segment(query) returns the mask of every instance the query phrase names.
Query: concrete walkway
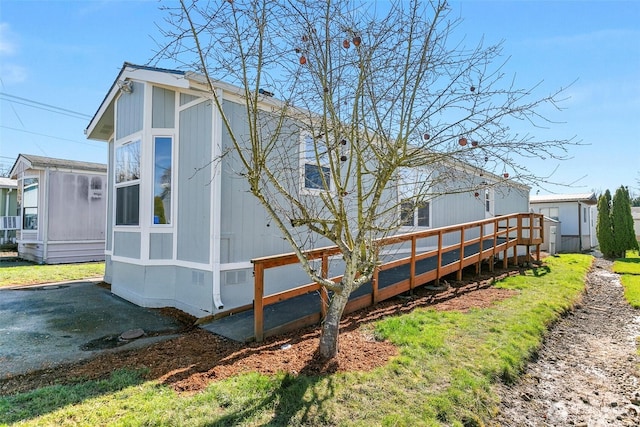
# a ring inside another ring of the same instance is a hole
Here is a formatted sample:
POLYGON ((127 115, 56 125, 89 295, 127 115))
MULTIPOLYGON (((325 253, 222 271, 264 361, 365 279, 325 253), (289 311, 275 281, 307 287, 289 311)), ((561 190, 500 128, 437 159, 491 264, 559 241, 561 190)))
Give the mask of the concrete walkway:
POLYGON ((108 290, 92 282, 73 282, 57 284, 8 289, 0 289, 0 379, 27 372, 90 358, 101 352, 135 348, 175 336, 181 326, 175 319, 162 315, 157 311, 139 307, 114 295, 108 290), (146 333, 141 338, 125 341, 119 339, 121 333, 140 328, 146 333))

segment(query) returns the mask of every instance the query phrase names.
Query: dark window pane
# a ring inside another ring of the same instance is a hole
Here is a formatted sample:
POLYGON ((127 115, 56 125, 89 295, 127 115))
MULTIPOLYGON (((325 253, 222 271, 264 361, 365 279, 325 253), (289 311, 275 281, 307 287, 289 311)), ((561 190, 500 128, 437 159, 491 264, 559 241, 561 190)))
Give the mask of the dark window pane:
POLYGON ((421 227, 429 227, 430 225, 429 210, 429 203, 425 203, 420 207, 419 207, 417 212, 418 214, 418 223, 417 225, 421 227))
POLYGON ((330 190, 330 169, 327 167, 310 164, 305 164, 305 188, 312 189, 323 189, 330 190), (323 175, 324 177, 324 183, 323 180, 323 175))
POLYGON ((414 202, 406 200, 401 202, 401 226, 414 226, 414 202))
POLYGON ((121 146, 116 149, 115 176, 117 183, 125 182, 140 179, 140 141, 136 141, 121 146))
POLYGON ((38 219, 37 208, 26 208, 26 206, 23 210, 23 230, 37 230, 38 226, 38 219))
POLYGON ((116 225, 139 225, 139 185, 130 185, 116 188, 116 225))

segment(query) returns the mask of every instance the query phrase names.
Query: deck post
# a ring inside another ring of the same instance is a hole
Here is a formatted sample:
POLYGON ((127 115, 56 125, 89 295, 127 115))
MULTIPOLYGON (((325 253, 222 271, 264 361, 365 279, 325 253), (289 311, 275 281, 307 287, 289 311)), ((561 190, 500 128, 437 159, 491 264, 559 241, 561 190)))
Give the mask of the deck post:
MULTIPOLYGON (((505 240, 505 248, 503 252, 503 269, 506 269, 508 266, 508 234, 507 237, 505 240)), ((499 223, 499 222, 498 220, 496 223, 496 227, 499 223)), ((507 230, 508 228, 508 219, 507 221, 507 230)))
POLYGON ((456 273, 456 279, 459 281, 463 280, 462 279, 462 272, 464 265, 464 258, 465 254, 464 252, 465 244, 464 246, 465 240, 465 228, 461 228, 460 231, 460 254, 459 267, 457 272, 456 273))
POLYGON ((479 245, 478 260, 476 266, 476 275, 479 275, 481 271, 481 265, 483 248, 484 234, 484 224, 480 224, 480 240, 479 245))
POLYGON ((533 243, 534 235, 534 220, 535 218, 533 213, 529 213, 529 240, 532 244, 533 243))
MULTIPOLYGON (((411 256, 410 265, 410 290, 412 294, 415 285, 416 261, 417 241, 416 237, 412 235, 411 244, 411 253, 410 258, 411 256)), ((376 302, 374 299, 374 303, 376 302)))
POLYGON ((443 234, 442 230, 438 230, 438 246, 437 253, 438 253, 437 257, 436 276, 436 284, 439 284, 439 282, 441 275, 442 254, 443 234))
POLYGON ((264 309, 263 305, 264 287, 264 266, 260 263, 256 263, 254 266, 254 335, 257 342, 262 342, 264 338, 264 309))
POLYGON ((498 246, 498 225, 494 220, 493 233, 493 248, 491 251, 491 260, 489 264, 489 271, 493 273, 493 267, 496 261, 496 246, 498 246))
POLYGON ((378 282, 379 272, 379 268, 376 264, 374 270, 371 281, 372 287, 372 305, 374 305, 378 303, 378 282))

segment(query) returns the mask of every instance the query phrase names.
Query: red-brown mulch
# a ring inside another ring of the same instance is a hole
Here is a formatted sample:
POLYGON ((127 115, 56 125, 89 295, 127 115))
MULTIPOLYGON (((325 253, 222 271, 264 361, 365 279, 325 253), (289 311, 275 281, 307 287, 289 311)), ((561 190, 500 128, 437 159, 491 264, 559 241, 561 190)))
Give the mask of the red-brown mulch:
MULTIPOLYGON (((315 357, 319 339, 319 328, 312 327, 284 335, 270 338, 261 343, 238 343, 192 326, 196 319, 176 309, 162 309, 163 313, 175 316, 185 324, 185 328, 179 337, 164 341, 139 349, 104 353, 88 361, 25 374, 0 381, 0 395, 13 394, 49 385, 69 383, 80 378, 87 380, 106 378, 115 370, 123 368, 139 369, 146 368, 145 379, 154 379, 181 392, 196 392, 205 388, 210 382, 223 379, 240 373, 253 371, 268 374, 286 372, 296 375, 318 375, 336 372, 359 371, 368 371, 385 364, 398 353, 397 348, 388 342, 375 340, 368 328, 360 327, 381 318, 409 312, 419 307, 428 307, 438 310, 458 310, 465 311, 471 308, 487 307, 496 301, 511 297, 515 291, 493 288, 490 275, 455 284, 445 290, 430 290, 423 287, 415 289, 412 296, 398 297, 345 316, 342 321, 339 339, 340 352, 336 359, 328 363, 322 363, 315 357)), ((517 268, 500 272, 496 278, 518 273, 517 268)))

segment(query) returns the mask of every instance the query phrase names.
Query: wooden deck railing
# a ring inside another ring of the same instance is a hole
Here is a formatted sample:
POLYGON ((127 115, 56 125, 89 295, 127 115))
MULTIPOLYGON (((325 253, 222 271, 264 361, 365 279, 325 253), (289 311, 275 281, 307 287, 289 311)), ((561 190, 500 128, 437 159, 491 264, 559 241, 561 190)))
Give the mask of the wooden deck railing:
MULTIPOLYGON (((502 252, 503 268, 508 266, 508 250, 513 248, 513 263, 517 263, 517 246, 525 246, 527 259, 531 258, 530 247, 536 246, 536 258, 540 260, 540 245, 544 240, 543 215, 531 213, 522 213, 496 217, 478 221, 387 237, 378 241, 381 251, 386 247, 397 245, 410 245, 409 256, 384 263, 375 269, 371 282, 371 292, 350 300, 345 309, 345 314, 380 302, 424 284, 435 281, 449 274, 457 273, 457 280, 461 280, 463 268, 474 265, 478 274, 483 260, 493 260, 502 252), (408 267, 409 271, 394 280, 391 274, 387 274, 386 281, 395 280, 391 283, 385 283, 384 287, 379 286, 381 275, 399 268, 408 267), (418 242, 425 239, 437 239, 437 245, 419 250, 418 242), (417 265, 428 260, 435 261, 435 267, 417 273, 417 265), (472 235, 476 237, 465 238, 472 235)), ((290 253, 253 259, 254 273, 254 332, 256 341, 262 341, 266 335, 270 335, 305 326, 319 322, 324 315, 328 302, 328 295, 325 289, 317 283, 308 284, 268 295, 264 295, 264 279, 266 270, 299 263, 296 254, 290 253), (276 330, 264 331, 264 307, 312 292, 319 292, 317 312, 297 321, 293 324, 280 327, 276 330)), ((340 253, 337 247, 326 247, 305 252, 309 260, 321 260, 321 276, 327 277, 329 269, 329 259, 340 253)), ((339 276, 330 278, 337 281, 342 278, 339 276)), ((493 268, 493 261, 488 265, 493 268)))

